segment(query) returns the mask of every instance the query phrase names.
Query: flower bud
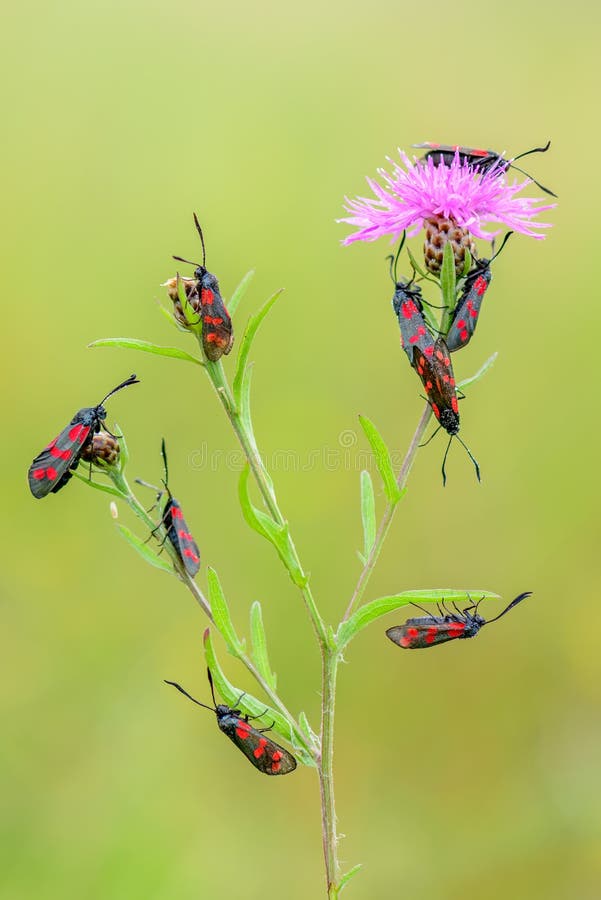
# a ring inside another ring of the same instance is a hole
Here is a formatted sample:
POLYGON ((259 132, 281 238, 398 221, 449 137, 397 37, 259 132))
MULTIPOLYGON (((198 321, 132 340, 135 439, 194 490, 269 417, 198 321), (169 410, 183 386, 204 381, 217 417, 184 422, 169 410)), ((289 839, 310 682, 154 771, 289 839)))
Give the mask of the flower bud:
POLYGON ((100 461, 112 466, 117 462, 120 451, 120 447, 118 441, 115 436, 105 431, 101 431, 93 435, 92 442, 85 447, 81 455, 81 459, 88 462, 96 463, 100 461))
POLYGON ((427 269, 433 274, 438 276, 441 270, 445 245, 449 241, 454 253, 456 277, 463 275, 466 247, 473 256, 477 250, 468 229, 460 227, 453 218, 446 218, 439 216, 433 216, 425 219, 426 235, 424 245, 424 256, 427 269))
MULTIPOLYGON (((174 317, 183 327, 188 327, 189 323, 186 319, 179 297, 178 290, 178 278, 177 276, 170 279, 162 285, 167 288, 168 294, 174 305, 174 317)), ((200 313, 200 299, 198 290, 194 290, 197 286, 197 279, 179 276, 179 280, 185 291, 187 299, 195 313, 200 313)))

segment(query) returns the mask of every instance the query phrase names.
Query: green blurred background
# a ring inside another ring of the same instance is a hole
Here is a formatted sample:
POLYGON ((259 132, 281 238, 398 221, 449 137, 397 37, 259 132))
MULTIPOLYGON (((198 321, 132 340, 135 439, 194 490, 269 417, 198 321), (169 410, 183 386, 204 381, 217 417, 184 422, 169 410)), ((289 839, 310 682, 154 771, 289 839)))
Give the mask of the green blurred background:
MULTIPOLYGON (((169 900, 323 896, 317 781, 308 768, 285 780, 260 778, 218 732, 210 716, 187 705, 161 683, 170 676, 207 700, 201 653, 202 615, 175 581, 146 566, 116 534, 105 497, 78 483, 38 504, 29 496, 25 475, 30 460, 69 418, 135 369, 144 383, 110 401, 109 417, 126 430, 132 455, 130 474, 157 480, 161 435, 169 441, 172 483, 209 565, 216 566, 242 632, 251 600, 261 599, 282 694, 293 710, 305 709, 317 727, 320 663, 300 601, 269 546, 245 526, 237 502, 236 444, 205 378, 191 366, 123 351, 85 349, 98 336, 133 335, 168 344, 179 338, 155 309, 161 283, 175 271, 171 253, 199 257, 190 214, 197 210, 205 229, 209 262, 227 297, 249 267, 258 273, 237 317, 237 328, 274 288, 287 288, 254 345, 254 422, 265 455, 295 450, 301 470, 276 471, 277 488, 326 618, 339 618, 359 572, 357 413, 370 415, 397 451, 405 450, 421 409, 417 383, 399 350, 383 243, 342 248, 342 196, 365 192, 364 180, 398 147, 427 139, 488 146, 514 154, 552 138, 552 153, 529 159, 527 168, 561 195, 546 242, 515 237, 499 261, 476 340, 456 360, 457 377, 467 377, 496 349, 498 363, 462 404, 463 434, 483 467, 481 487, 459 446, 452 449, 447 490, 440 485, 441 438, 421 453, 369 596, 411 588, 482 586, 510 598, 523 589, 536 591, 533 598, 473 643, 449 645, 430 654, 403 654, 384 639, 383 629, 403 618, 393 615, 354 642, 341 672, 337 726, 337 791, 342 860, 366 864, 348 898, 591 900, 600 896, 599 652, 597 331, 596 260, 599 11, 585 2, 536 4, 321 4, 146 2, 33 3, 5 8, 2 40, 4 260, 3 384, 5 561, 1 572, 4 677, 1 900, 84 898, 91 900, 169 900), (326 465, 323 448, 337 451, 338 465, 326 465), (197 464, 203 453, 217 453, 216 464, 197 464)), ((230 678, 252 690, 244 671, 228 660, 230 678)))

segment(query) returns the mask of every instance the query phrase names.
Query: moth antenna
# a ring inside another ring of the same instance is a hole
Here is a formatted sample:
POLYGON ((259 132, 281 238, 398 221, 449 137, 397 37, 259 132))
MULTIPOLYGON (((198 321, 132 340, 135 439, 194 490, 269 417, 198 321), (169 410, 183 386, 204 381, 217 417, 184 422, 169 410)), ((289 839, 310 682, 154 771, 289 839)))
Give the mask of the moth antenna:
POLYGON ((195 267, 199 267, 202 265, 201 264, 185 259, 179 256, 173 255, 172 258, 177 261, 183 262, 187 264, 191 265, 195 267))
POLYGON ((488 261, 488 266, 495 259, 500 255, 506 244, 509 239, 514 233, 513 231, 508 231, 505 236, 498 251, 494 252, 494 237, 491 243, 491 247, 493 250, 493 254, 488 261))
POLYGON ((166 446, 164 436, 162 439, 161 450, 164 466, 164 476, 163 483, 168 491, 168 466, 167 459, 166 446))
POLYGON ((399 257, 404 245, 406 237, 406 231, 403 231, 399 247, 395 255, 391 254, 385 258, 390 260, 390 276, 395 286, 398 284, 397 271, 397 265, 399 257))
POLYGON ((214 709, 192 697, 186 690, 177 683, 173 682, 174 681, 165 680, 165 683, 170 685, 174 687, 181 693, 194 703, 200 706, 213 712, 215 711, 214 709))
POLYGON ((217 705, 214 691, 214 687, 212 675, 209 667, 207 667, 207 673, 208 679, 210 686, 211 693, 215 708, 217 705))
POLYGON ((449 451, 451 444, 452 438, 453 436, 451 435, 444 455, 441 469, 442 473, 443 483, 443 487, 446 486, 446 462, 449 451))
MULTIPOLYGON (((515 160, 520 159, 528 155, 535 153, 543 153, 548 151, 551 145, 551 141, 550 139, 544 147, 538 147, 524 152, 514 157, 515 160)), ((513 159, 509 162, 513 163, 513 159)))
MULTIPOLYGON (((457 435, 454 435, 464 448, 473 464, 476 472, 477 479, 480 483, 481 479, 480 472, 480 468, 478 463, 463 440, 457 435)), ((445 456, 446 459, 446 453, 445 456)))
POLYGON ((528 597, 532 595, 532 592, 524 592, 516 597, 501 613, 492 619, 487 620, 486 624, 493 622, 497 620, 503 616, 514 607, 523 600, 528 597))
POLYGON ((193 213, 194 222, 197 230, 199 234, 202 246, 203 252, 203 261, 202 266, 205 267, 206 257, 206 253, 204 239, 202 229, 198 219, 196 213, 193 213))
POLYGON ((139 382, 136 375, 132 374, 129 378, 124 381, 111 390, 100 402, 98 405, 102 406, 109 397, 119 391, 125 387, 139 382))
POLYGON ((510 163, 509 166, 522 174, 532 181, 537 187, 545 193, 555 198, 559 197, 554 192, 544 186, 524 170, 510 163))

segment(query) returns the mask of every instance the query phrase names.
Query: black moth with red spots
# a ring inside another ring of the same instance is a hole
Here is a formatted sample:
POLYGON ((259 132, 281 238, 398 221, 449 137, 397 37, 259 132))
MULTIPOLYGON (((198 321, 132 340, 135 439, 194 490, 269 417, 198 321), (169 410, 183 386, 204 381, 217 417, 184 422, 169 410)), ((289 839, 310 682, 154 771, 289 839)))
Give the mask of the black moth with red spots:
POLYGON ((417 347, 421 352, 433 352, 434 340, 424 318, 423 311, 423 299, 421 288, 412 281, 398 278, 396 270, 398 259, 405 240, 404 234, 395 258, 391 256, 390 275, 395 286, 395 290, 392 301, 393 310, 398 320, 401 333, 401 344, 412 366, 414 366, 414 357, 413 348, 417 347))
MULTIPOLYGON (((163 437, 161 449, 164 466, 164 477, 163 481, 164 491, 157 491, 157 504, 161 499, 165 491, 167 495, 167 499, 164 505, 160 522, 153 534, 163 525, 168 538, 182 562, 187 572, 193 577, 198 573, 200 566, 200 560, 199 549, 193 536, 190 532, 179 503, 172 495, 168 485, 168 465, 165 441, 163 437)), ((155 490, 158 488, 137 478, 136 482, 155 490)))
POLYGON ((446 337, 446 341, 449 351, 453 352, 467 345, 475 331, 484 297, 492 278, 489 259, 475 260, 475 265, 468 275, 454 311, 450 327, 446 337))
MULTIPOLYGON (((458 435, 460 424, 456 385, 449 350, 444 339, 440 336, 431 347, 426 347, 423 353, 417 346, 413 348, 414 366, 426 390, 426 398, 439 424, 449 435, 449 441, 443 458, 442 467, 443 486, 446 485, 446 462, 452 439, 456 438, 466 451, 474 466, 478 481, 480 481, 480 471, 478 463, 463 440, 458 435)), ((437 433, 438 428, 427 442, 437 433)))
POLYGON ((427 150, 423 159, 431 158, 435 164, 442 164, 450 167, 457 152, 461 163, 465 161, 475 169, 485 172, 498 165, 499 174, 510 168, 514 168, 529 179, 544 192, 554 197, 558 196, 534 179, 531 175, 515 165, 515 161, 534 153, 543 153, 549 150, 551 142, 549 140, 545 146, 534 148, 508 160, 496 151, 478 148, 471 148, 458 145, 449 145, 426 142, 419 144, 414 144, 413 147, 427 150))
POLYGON ((458 401, 454 374, 448 348, 444 339, 440 337, 433 344, 422 351, 417 345, 412 348, 413 364, 425 388, 427 400, 440 424, 450 436, 455 436, 459 431, 459 418, 458 401))
POLYGON ((68 424, 33 461, 28 472, 29 486, 34 497, 38 499, 60 490, 72 476, 72 471, 76 469, 83 454, 88 452, 93 445, 93 435, 101 430, 102 423, 106 420, 107 414, 103 404, 113 394, 125 387, 139 382, 135 374, 131 376, 109 392, 97 406, 80 409, 68 424))
POLYGON ((232 348, 234 340, 232 322, 220 293, 219 283, 215 275, 209 272, 205 266, 206 254, 203 233, 196 214, 194 214, 194 222, 200 238, 203 252, 203 260, 202 264, 193 263, 178 256, 172 257, 178 261, 196 266, 194 273, 195 282, 191 287, 185 286, 188 301, 190 305, 199 316, 202 323, 202 342, 204 351, 208 359, 215 362, 224 354, 228 355, 232 348))
POLYGON ((449 350, 453 352, 467 345, 475 331, 484 297, 492 279, 491 264, 503 249, 512 232, 507 232, 499 249, 490 259, 475 259, 473 267, 466 277, 464 285, 453 314, 451 324, 445 339, 449 350))
POLYGON ((288 774, 296 769, 297 765, 296 759, 286 749, 263 735, 268 729, 256 729, 249 724, 249 715, 242 716, 240 709, 230 707, 216 702, 211 671, 207 670, 214 706, 207 706, 194 698, 177 683, 170 681, 165 681, 196 704, 204 708, 215 712, 219 728, 242 752, 255 768, 264 774, 272 776, 288 774))
POLYGON ((531 592, 524 592, 516 597, 499 615, 487 621, 477 613, 479 602, 461 610, 454 604, 456 612, 449 612, 443 603, 444 612, 439 605, 440 616, 430 615, 408 619, 403 625, 389 628, 385 633, 392 642, 404 649, 422 649, 430 647, 456 639, 465 639, 475 637, 483 626, 499 619, 524 599, 531 596, 531 592))

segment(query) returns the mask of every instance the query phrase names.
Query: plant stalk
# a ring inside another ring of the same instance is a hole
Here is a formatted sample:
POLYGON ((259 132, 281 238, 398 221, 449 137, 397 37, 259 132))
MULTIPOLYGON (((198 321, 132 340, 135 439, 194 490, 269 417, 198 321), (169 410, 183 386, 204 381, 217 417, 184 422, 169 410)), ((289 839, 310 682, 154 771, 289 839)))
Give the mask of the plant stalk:
MULTIPOLYGON (((379 557, 394 516, 398 503, 388 502, 379 525, 375 540, 358 580, 342 620, 344 622, 351 616, 361 600, 379 557)), ((422 439, 432 415, 431 405, 426 404, 398 474, 396 483, 401 490, 405 488, 422 439)))
POLYGON ((326 648, 323 658, 322 683, 322 708, 321 753, 320 763, 318 767, 320 787, 322 819, 323 846, 326 874, 327 895, 330 900, 338 897, 340 872, 338 858, 338 837, 336 827, 337 822, 336 818, 333 769, 334 747, 334 725, 337 671, 339 659, 338 651, 331 648, 326 648))
MULTIPOLYGON (((275 522, 281 527, 286 526, 286 520, 279 507, 272 483, 256 445, 253 434, 247 428, 237 408, 221 363, 212 364, 207 362, 206 371, 221 402, 247 459, 255 480, 268 510, 275 522)), ((307 580, 304 586, 300 588, 306 608, 323 654, 328 644, 327 631, 307 580)), ((306 576, 291 536, 290 544, 299 570, 306 576)))

